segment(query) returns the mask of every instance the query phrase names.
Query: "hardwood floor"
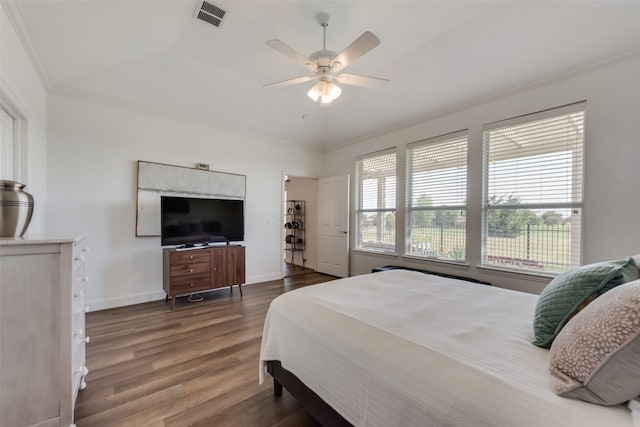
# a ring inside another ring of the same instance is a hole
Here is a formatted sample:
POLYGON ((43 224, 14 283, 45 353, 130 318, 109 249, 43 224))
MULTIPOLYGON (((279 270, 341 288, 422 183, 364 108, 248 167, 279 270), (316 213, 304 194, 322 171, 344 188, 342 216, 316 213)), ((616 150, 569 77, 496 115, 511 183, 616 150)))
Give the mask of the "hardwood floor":
POLYGON ((284 261, 283 266, 284 277, 289 277, 297 275, 301 275, 307 274, 313 272, 313 270, 289 263, 285 262, 284 261))
POLYGON ((302 427, 318 425, 285 390, 281 398, 274 398, 271 377, 263 385, 258 385, 258 356, 264 320, 270 302, 279 295, 293 289, 335 279, 330 276, 311 272, 276 281, 244 286, 241 298, 236 286, 231 296, 227 288, 203 294, 205 301, 193 303, 179 297, 172 313, 163 300, 87 314, 87 332, 92 341, 87 346, 87 365, 90 370, 87 380, 87 388, 79 393, 75 413, 77 427, 126 426, 162 426, 171 427, 194 426, 253 426, 302 427))

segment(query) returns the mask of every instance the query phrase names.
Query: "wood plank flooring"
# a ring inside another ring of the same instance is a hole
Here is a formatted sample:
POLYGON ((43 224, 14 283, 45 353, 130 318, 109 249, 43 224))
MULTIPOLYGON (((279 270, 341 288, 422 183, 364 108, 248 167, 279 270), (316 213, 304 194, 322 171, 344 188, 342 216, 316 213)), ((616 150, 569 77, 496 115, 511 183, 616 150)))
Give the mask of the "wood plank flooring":
POLYGON ((125 427, 244 426, 305 427, 318 425, 285 390, 282 398, 274 398, 271 377, 262 385, 258 385, 258 357, 264 319, 270 302, 279 295, 290 290, 335 279, 312 271, 276 281, 244 286, 241 298, 236 286, 231 294, 227 288, 203 294, 205 301, 193 303, 179 297, 172 313, 163 300, 87 314, 87 332, 92 341, 87 345, 87 365, 90 370, 87 380, 87 388, 79 393, 75 412, 76 426, 81 427, 99 427, 112 426, 125 427))

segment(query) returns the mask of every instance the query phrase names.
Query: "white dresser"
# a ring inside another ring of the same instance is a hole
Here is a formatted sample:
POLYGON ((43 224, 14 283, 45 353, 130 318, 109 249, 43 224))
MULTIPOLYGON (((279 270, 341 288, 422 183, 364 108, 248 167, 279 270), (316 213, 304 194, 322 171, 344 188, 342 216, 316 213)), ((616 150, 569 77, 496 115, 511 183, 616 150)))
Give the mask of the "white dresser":
POLYGON ((85 313, 88 309, 84 304, 84 287, 87 281, 86 260, 88 249, 84 244, 84 235, 77 237, 41 236, 28 236, 21 238, 0 238, 0 427, 36 426, 40 427, 73 425, 73 413, 78 390, 85 387, 85 377, 88 371, 85 365, 85 344, 90 340, 85 334, 85 313))

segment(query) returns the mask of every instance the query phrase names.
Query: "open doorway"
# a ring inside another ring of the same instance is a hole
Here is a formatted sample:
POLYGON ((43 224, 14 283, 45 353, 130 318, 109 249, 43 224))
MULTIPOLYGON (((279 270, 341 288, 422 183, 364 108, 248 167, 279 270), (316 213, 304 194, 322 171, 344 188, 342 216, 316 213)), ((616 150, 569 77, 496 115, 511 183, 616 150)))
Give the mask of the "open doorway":
POLYGON ((288 277, 300 274, 305 274, 316 270, 317 262, 317 216, 318 182, 317 178, 300 177, 292 175, 284 175, 283 198, 283 225, 282 242, 283 252, 282 256, 283 264, 283 276, 288 277))

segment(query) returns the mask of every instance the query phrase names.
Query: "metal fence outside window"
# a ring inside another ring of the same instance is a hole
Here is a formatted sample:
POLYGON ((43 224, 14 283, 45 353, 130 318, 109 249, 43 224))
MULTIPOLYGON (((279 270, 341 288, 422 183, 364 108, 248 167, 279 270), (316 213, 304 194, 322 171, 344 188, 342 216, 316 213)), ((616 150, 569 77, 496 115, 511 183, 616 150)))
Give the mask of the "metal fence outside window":
MULTIPOLYGON (((485 251, 487 264, 541 271, 560 272, 571 268, 571 224, 552 225, 534 224, 526 224, 521 227, 505 233, 490 229, 486 241, 485 251)), ((407 253, 411 255, 461 261, 465 259, 466 229, 464 224, 449 225, 437 224, 426 226, 413 226, 410 233, 407 253)), ((387 228, 377 229, 375 225, 361 227, 363 246, 393 245, 395 241, 395 229, 387 228)))

